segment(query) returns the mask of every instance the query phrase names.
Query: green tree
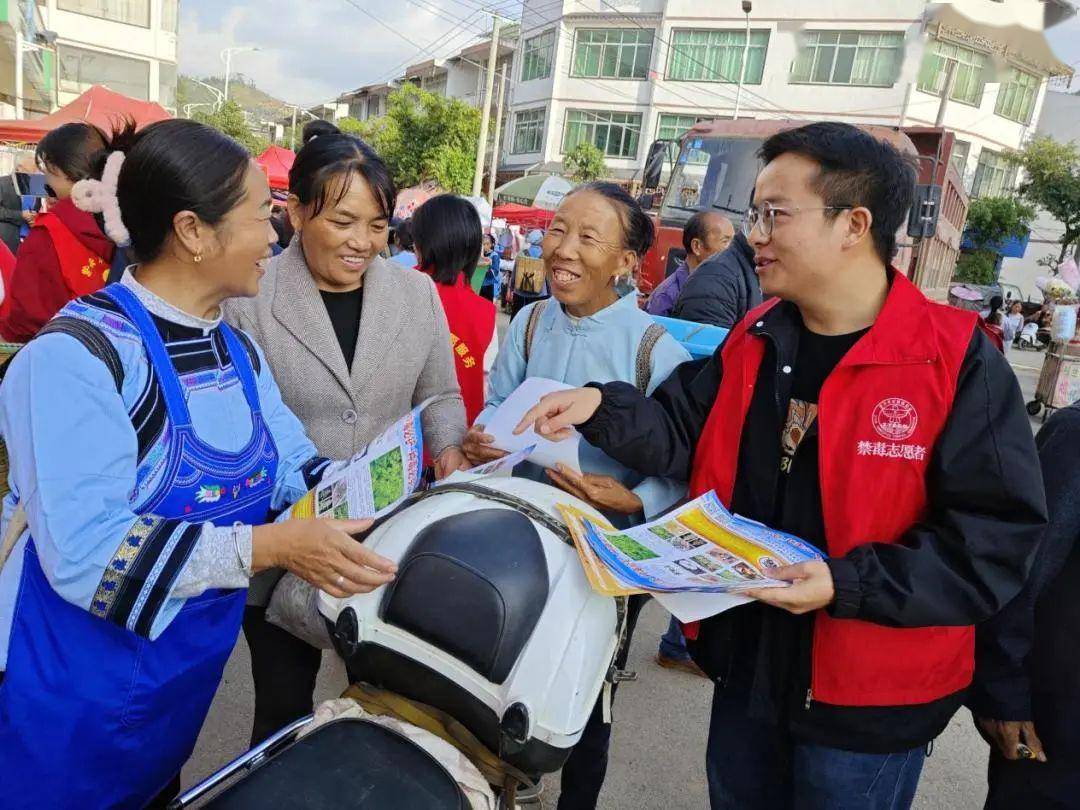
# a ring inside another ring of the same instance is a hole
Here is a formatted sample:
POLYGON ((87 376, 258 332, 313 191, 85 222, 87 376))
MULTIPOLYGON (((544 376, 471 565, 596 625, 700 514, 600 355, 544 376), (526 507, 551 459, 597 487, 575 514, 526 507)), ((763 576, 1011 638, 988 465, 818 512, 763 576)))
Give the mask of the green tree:
POLYGON ((587 141, 582 141, 564 155, 564 165, 571 179, 581 183, 597 180, 605 174, 606 168, 602 151, 592 143, 587 141))
POLYGON ((969 207, 966 225, 968 235, 977 249, 988 249, 1010 239, 1023 237, 1029 230, 1030 223, 1035 213, 1032 207, 1012 197, 990 197, 973 199, 969 207))
POLYGON ((992 284, 995 280, 998 251, 1001 244, 1009 239, 1022 237, 1028 230, 1034 211, 1032 207, 1012 197, 993 197, 972 199, 968 212, 966 234, 974 245, 974 249, 963 253, 958 260, 954 276, 957 281, 978 284, 992 284))
POLYGON ((389 166, 399 187, 407 187, 426 181, 433 181, 448 192, 469 193, 472 187, 477 139, 479 135, 480 112, 458 99, 447 99, 408 84, 389 95, 386 115, 380 118, 347 125, 359 136, 372 145, 389 166))
POLYGON ((1052 215, 1064 228, 1058 262, 1063 261, 1071 249, 1080 239, 1080 147, 1074 142, 1060 143, 1046 135, 1034 138, 1024 149, 1010 154, 1010 159, 1024 170, 1025 177, 1017 189, 1021 197, 1052 215))
POLYGON ((252 132, 248 126, 243 109, 236 103, 228 100, 220 109, 214 110, 199 109, 193 112, 193 119, 213 127, 232 137, 244 146, 253 154, 260 154, 267 146, 269 141, 252 132))
POLYGON ((993 284, 996 277, 996 270, 997 254, 991 250, 976 250, 962 253, 958 259, 954 273, 954 280, 965 283, 983 285, 993 284))

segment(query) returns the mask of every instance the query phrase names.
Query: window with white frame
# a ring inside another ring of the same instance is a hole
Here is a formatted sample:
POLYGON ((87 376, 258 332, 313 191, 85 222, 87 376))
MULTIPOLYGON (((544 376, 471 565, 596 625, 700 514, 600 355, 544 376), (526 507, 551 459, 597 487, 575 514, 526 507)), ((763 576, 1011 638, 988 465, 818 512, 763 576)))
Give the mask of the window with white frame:
MULTIPOLYGON (((657 139, 672 141, 668 149, 669 160, 673 161, 677 159, 680 151, 680 142, 684 134, 697 123, 704 120, 713 120, 714 116, 702 116, 668 113, 663 113, 658 117, 657 139)), ((708 162, 709 158, 708 154, 697 152, 691 152, 688 159, 690 163, 708 162)))
POLYGON ((166 31, 174 33, 178 33, 178 8, 179 0, 161 0, 161 28, 166 31))
POLYGON ((893 32, 821 31, 806 32, 805 39, 792 66, 790 82, 890 87, 896 83, 903 57, 903 34, 893 32))
POLYGON ((683 81, 737 82, 742 71, 744 84, 761 84, 769 36, 769 31, 751 31, 748 47, 745 31, 693 29, 673 31, 671 55, 667 76, 668 80, 683 81), (742 65, 745 53, 746 65, 742 65))
POLYGON ((60 74, 60 90, 66 92, 81 93, 98 83, 124 95, 143 100, 149 100, 149 86, 150 64, 147 60, 134 59, 103 52, 63 45, 59 45, 60 74))
POLYGON ((971 142, 955 139, 950 158, 950 163, 956 170, 961 179, 964 180, 966 176, 968 160, 970 154, 971 142))
POLYGON ((149 27, 150 21, 150 0, 58 0, 57 8, 62 11, 68 11, 108 20, 144 27, 149 27))
POLYGON ((556 30, 552 29, 525 40, 523 44, 521 56, 522 64, 521 81, 527 81, 548 78, 552 72, 554 56, 554 48, 556 40, 556 30))
POLYGON ((643 116, 639 113, 580 110, 567 110, 563 140, 563 153, 569 152, 581 142, 589 142, 595 144, 607 157, 635 158, 637 154, 643 116))
POLYGON ((1038 76, 1013 67, 1009 69, 1003 78, 1000 87, 994 113, 1003 117, 1026 125, 1031 122, 1036 99, 1041 81, 1038 76))
POLYGON ((987 54, 951 43, 936 40, 928 48, 921 67, 917 87, 921 91, 940 96, 944 92, 947 75, 947 65, 949 61, 956 61, 955 78, 950 99, 963 103, 979 106, 982 100, 988 63, 987 54))
POLYGON ((546 109, 543 107, 519 111, 514 115, 514 128, 511 149, 511 154, 520 154, 539 153, 542 148, 546 109))
POLYGON ((159 93, 158 100, 161 105, 169 109, 177 109, 177 64, 165 62, 159 62, 159 93))
POLYGON ((647 77, 651 60, 653 31, 635 28, 631 29, 612 29, 579 29, 576 34, 573 58, 570 75, 576 77, 616 79, 643 79, 647 77))
POLYGON ((973 197, 1000 197, 1011 193, 1015 186, 1017 171, 1017 167, 1007 161, 1002 154, 983 148, 980 152, 971 193, 973 197))

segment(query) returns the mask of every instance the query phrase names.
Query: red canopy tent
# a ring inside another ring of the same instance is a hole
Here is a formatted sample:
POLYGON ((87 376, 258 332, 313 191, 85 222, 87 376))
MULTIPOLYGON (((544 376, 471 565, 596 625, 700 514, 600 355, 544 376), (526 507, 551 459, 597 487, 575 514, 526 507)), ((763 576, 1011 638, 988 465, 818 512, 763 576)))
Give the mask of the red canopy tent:
POLYGON ((107 132, 129 119, 134 120, 138 128, 171 117, 169 113, 157 103, 137 100, 112 91, 97 84, 73 101, 50 114, 36 119, 0 121, 0 142, 37 143, 45 134, 61 125, 74 122, 84 122, 98 126, 107 132))
POLYGON ((288 175, 295 159, 295 153, 288 149, 271 144, 255 161, 266 172, 271 188, 277 190, 287 190, 289 185, 288 175))
POLYGON ((554 215, 554 211, 526 206, 515 203, 507 203, 494 207, 492 214, 493 218, 499 218, 505 220, 508 225, 518 225, 528 228, 536 228, 547 229, 554 215))

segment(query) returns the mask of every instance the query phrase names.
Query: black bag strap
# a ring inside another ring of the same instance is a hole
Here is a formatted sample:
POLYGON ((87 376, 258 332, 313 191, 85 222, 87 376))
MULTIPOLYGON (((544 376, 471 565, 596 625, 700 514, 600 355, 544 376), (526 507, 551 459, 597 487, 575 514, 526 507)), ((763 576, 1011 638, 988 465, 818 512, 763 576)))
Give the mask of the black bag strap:
POLYGON ((550 300, 551 299, 542 299, 534 304, 530 311, 526 325, 525 336, 525 342, 523 352, 526 366, 529 360, 537 326, 550 300))
MULTIPOLYGON (((100 330, 88 321, 69 316, 58 316, 49 321, 34 337, 50 334, 64 334, 75 338, 94 356, 103 362, 113 379, 118 393, 122 391, 124 376, 124 369, 118 353, 113 345, 100 330)), ((2 382, 12 360, 21 348, 0 366, 0 382, 2 382)))

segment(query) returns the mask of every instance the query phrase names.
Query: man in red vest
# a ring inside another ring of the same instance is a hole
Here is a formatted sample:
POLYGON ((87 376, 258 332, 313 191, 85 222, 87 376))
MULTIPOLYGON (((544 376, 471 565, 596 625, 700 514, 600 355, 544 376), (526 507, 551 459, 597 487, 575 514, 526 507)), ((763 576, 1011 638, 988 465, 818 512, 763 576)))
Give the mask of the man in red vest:
POLYGON ((1019 386, 1006 361, 976 326, 977 315, 931 302, 889 263, 914 194, 915 170, 894 147, 847 123, 818 123, 776 134, 763 144, 754 200, 746 224, 766 302, 746 316, 712 359, 683 365, 647 399, 620 382, 549 395, 525 419, 556 439, 578 424, 584 438, 642 474, 687 477, 693 497, 713 489, 733 511, 804 538, 820 549, 826 559, 778 570, 791 587, 752 591, 753 601, 686 629, 694 659, 716 682, 706 766, 713 808, 856 808, 898 810, 912 803, 928 744, 941 732, 960 705, 972 677, 974 625, 993 615, 1019 591, 1046 517, 1041 473, 1019 386))

